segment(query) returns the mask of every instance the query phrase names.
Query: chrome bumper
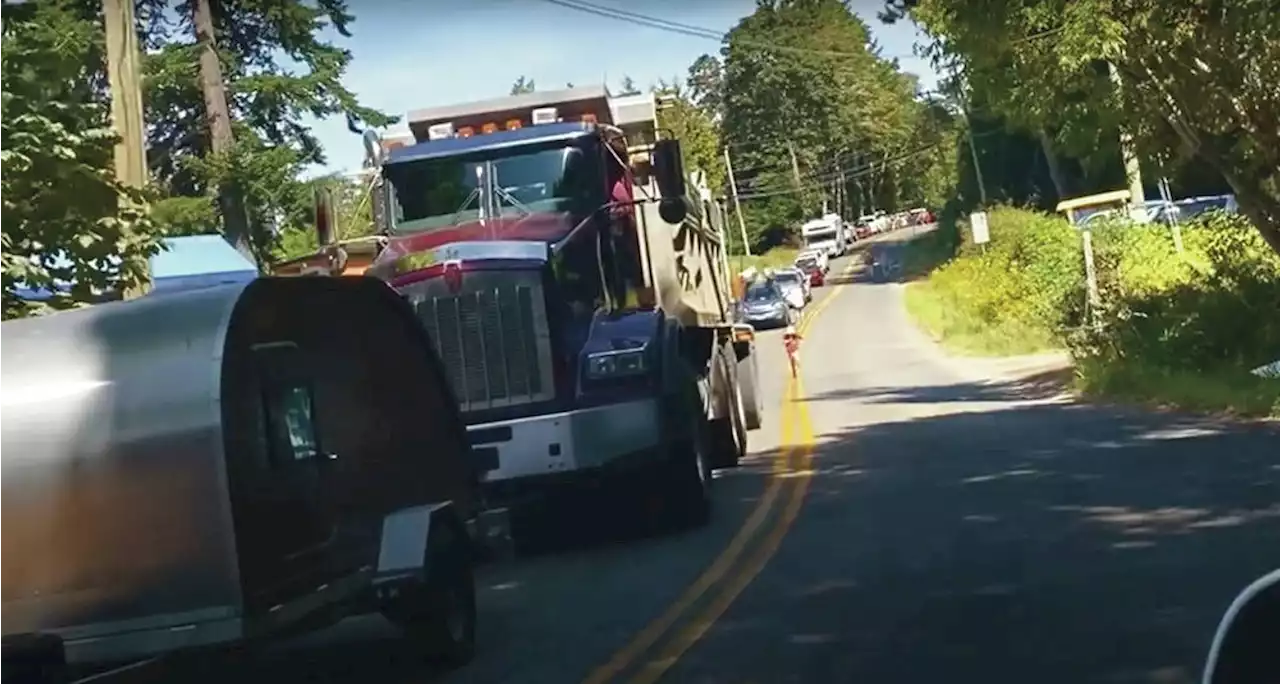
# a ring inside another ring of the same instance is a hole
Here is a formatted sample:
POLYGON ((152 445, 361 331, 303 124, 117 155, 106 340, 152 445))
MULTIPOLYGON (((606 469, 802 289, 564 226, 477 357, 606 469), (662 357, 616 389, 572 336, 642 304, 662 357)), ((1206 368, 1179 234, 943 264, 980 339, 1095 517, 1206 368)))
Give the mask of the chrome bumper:
POLYGON ((660 446, 662 434, 658 401, 653 398, 506 421, 468 426, 472 434, 504 434, 502 441, 475 441, 473 447, 479 449, 497 449, 497 467, 483 474, 482 484, 522 478, 563 474, 575 471, 600 468, 631 454, 660 446))

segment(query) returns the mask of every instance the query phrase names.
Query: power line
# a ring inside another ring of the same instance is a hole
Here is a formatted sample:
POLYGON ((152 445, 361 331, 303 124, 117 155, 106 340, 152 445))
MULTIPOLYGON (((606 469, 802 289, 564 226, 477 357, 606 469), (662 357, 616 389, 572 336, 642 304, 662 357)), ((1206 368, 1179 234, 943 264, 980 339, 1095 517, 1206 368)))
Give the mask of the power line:
POLYGON ((740 195, 739 200, 762 198, 785 195, 808 190, 825 189, 825 184, 843 178, 846 182, 869 176, 876 172, 886 169, 891 166, 916 158, 941 146, 944 141, 940 141, 894 157, 862 166, 840 169, 818 176, 814 176, 809 179, 817 182, 793 188, 751 193, 740 195))
MULTIPOLYGON (((568 9, 673 33, 711 40, 721 43, 726 42, 727 33, 696 26, 674 22, 651 16, 597 5, 579 0, 544 0, 545 2, 568 9)), ((813 49, 737 39, 733 44, 769 51, 786 52, 844 58, 860 57, 866 55, 876 56, 885 59, 914 59, 919 55, 892 55, 867 51, 857 52, 813 49)))

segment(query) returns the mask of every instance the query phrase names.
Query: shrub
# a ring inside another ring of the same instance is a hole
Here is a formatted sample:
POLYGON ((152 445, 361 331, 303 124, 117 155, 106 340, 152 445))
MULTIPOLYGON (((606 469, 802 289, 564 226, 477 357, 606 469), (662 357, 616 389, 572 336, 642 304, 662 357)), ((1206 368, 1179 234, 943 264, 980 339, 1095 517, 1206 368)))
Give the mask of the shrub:
POLYGON ((1081 259, 1076 232, 1062 219, 1013 207, 998 207, 988 213, 991 243, 975 246, 966 231, 958 256, 934 271, 912 300, 916 302, 915 311, 935 335, 945 338, 972 337, 973 344, 963 345, 967 351, 1033 351, 1057 345, 1056 331, 1067 325, 1079 306, 1073 302, 1083 296, 1081 259), (919 294, 927 294, 933 305, 924 305, 919 294), (988 338, 986 342, 977 341, 978 336, 988 338))
POLYGON ((1096 357, 1106 361, 1141 359, 1143 363, 1173 370, 1249 369, 1280 358, 1280 259, 1242 217, 1214 214, 1181 227, 1184 253, 1177 253, 1169 229, 1162 227, 1110 227, 1098 232, 1096 261, 1104 304, 1100 328, 1076 342, 1077 355, 1096 357))

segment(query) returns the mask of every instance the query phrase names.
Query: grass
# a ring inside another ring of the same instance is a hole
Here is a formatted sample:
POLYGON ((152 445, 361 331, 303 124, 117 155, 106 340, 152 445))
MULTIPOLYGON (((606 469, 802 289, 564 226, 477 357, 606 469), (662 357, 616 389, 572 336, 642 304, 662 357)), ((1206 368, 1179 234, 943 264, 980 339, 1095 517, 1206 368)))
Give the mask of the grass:
POLYGON ((902 253, 902 273, 907 280, 912 281, 927 277, 930 273, 953 257, 955 253, 955 246, 943 232, 939 229, 915 238, 905 244, 902 253))
POLYGON ((776 247, 764 253, 749 257, 742 255, 729 255, 730 268, 735 272, 739 272, 753 266, 759 269, 784 267, 792 265, 800 250, 792 247, 776 247))
POLYGON ((1027 325, 1012 322, 994 326, 971 315, 962 307, 956 306, 932 283, 926 279, 908 284, 905 294, 906 309, 916 323, 946 350, 959 355, 974 356, 1012 356, 1038 353, 1060 349, 1061 345, 1050 332, 1027 325))
POLYGON ((1280 418, 1280 379, 1260 378, 1242 370, 1174 371, 1131 361, 1104 363, 1089 358, 1076 361, 1076 389, 1088 397, 1117 399, 1148 405, 1251 418, 1280 418))

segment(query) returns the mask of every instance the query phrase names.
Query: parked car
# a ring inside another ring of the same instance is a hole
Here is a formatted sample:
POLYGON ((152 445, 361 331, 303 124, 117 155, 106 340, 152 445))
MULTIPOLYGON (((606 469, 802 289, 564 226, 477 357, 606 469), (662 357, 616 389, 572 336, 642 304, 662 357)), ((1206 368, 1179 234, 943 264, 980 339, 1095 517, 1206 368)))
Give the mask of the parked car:
POLYGON ((793 268, 776 269, 773 274, 773 278, 782 291, 785 298, 795 309, 803 309, 811 298, 807 277, 800 270, 793 268))
POLYGON ((796 310, 792 307, 775 281, 766 278, 756 280, 748 285, 738 307, 739 320, 760 329, 782 327, 794 324, 796 317, 796 310))
POLYGON ((814 256, 803 256, 795 259, 795 265, 806 277, 811 288, 824 286, 825 281, 825 273, 814 256))
POLYGON ((826 251, 821 249, 807 249, 797 254, 797 259, 811 257, 817 260, 819 267, 825 272, 829 270, 829 266, 830 258, 826 251))

